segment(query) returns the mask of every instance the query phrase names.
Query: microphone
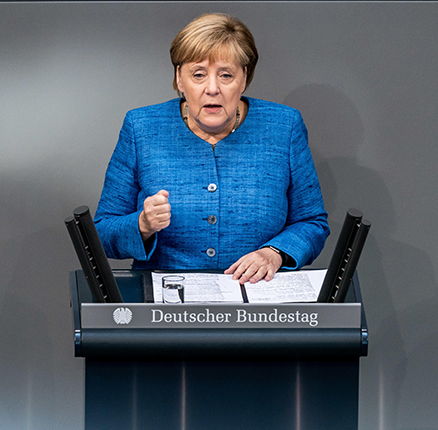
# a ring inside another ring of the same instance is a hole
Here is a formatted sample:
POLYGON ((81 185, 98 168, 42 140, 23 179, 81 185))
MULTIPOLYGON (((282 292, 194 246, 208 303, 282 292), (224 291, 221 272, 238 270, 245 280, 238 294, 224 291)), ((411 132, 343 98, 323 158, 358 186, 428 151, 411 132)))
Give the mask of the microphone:
POLYGON ((124 303, 113 274, 89 210, 88 206, 80 206, 73 211, 73 216, 67 217, 64 221, 68 231, 88 284, 95 302, 100 303, 124 303))
POLYGON ((362 212, 356 209, 352 208, 348 210, 334 251, 317 301, 325 303, 334 302, 342 302, 344 301, 366 239, 371 225, 370 221, 362 220, 363 216, 362 212))

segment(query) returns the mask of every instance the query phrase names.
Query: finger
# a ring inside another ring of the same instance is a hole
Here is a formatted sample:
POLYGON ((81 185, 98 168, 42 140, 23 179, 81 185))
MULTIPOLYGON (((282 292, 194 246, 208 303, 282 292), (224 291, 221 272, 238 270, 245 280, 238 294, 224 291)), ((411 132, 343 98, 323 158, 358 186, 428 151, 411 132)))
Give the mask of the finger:
POLYGON ((146 198, 145 201, 154 205, 157 205, 164 204, 168 203, 169 192, 166 190, 160 190, 160 191, 153 195, 146 198))
POLYGON ((276 272, 274 271, 276 270, 271 267, 270 267, 267 272, 265 278, 266 281, 268 282, 272 280, 276 272))
POLYGON ((265 266, 261 266, 254 275, 250 277, 249 282, 253 284, 263 279, 265 276, 267 272, 267 270, 265 266))
MULTIPOLYGON (((248 281, 251 277, 255 275, 259 269, 259 265, 253 262, 253 263, 249 265, 246 269, 242 271, 240 276, 238 278, 240 283, 244 283, 248 281)), ((236 270, 234 277, 233 275, 233 280, 235 275, 239 273, 236 270)))
POLYGON ((170 223, 171 217, 171 213, 169 212, 163 212, 165 213, 154 214, 154 216, 150 217, 149 221, 152 227, 158 231, 162 229, 167 227, 170 223))
POLYGON ((226 274, 230 274, 234 273, 236 269, 240 264, 243 257, 242 257, 234 263, 227 269, 223 272, 226 274))
POLYGON ((154 214, 154 219, 156 219, 158 221, 166 221, 170 219, 171 217, 171 212, 169 211, 164 211, 160 212, 156 211, 154 214))
POLYGON ((145 201, 143 211, 147 219, 151 221, 152 220, 160 213, 165 213, 166 211, 161 210, 160 207, 153 204, 149 201, 145 201))
POLYGON ((159 215, 163 215, 170 216, 171 210, 171 206, 169 203, 167 203, 163 204, 154 206, 154 210, 153 211, 157 216, 159 215))
MULTIPOLYGON (((237 266, 238 267, 235 267, 232 279, 235 280, 239 279, 246 270, 247 270, 251 263, 249 263, 247 258, 243 258, 237 266)), ((238 262, 234 263, 237 264, 238 262)))
POLYGON ((148 202, 154 206, 158 206, 168 204, 168 198, 165 196, 160 194, 156 194, 156 195, 150 197, 146 199, 148 202))
POLYGON ((273 279, 273 278, 275 274, 275 270, 273 266, 271 265, 268 265, 264 266, 260 266, 259 269, 254 276, 251 277, 250 282, 251 283, 255 283, 263 279, 268 282, 273 279))
POLYGON ((155 221, 160 224, 163 224, 170 223, 171 216, 170 212, 165 212, 167 213, 157 214, 155 217, 155 221))

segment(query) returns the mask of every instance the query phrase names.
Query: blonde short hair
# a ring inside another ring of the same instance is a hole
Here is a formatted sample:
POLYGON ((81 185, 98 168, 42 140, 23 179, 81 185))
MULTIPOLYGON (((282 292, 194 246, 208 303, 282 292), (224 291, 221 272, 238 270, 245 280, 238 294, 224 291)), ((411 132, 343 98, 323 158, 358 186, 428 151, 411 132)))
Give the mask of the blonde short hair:
POLYGON ((181 31, 178 34, 171 44, 170 53, 172 63, 174 67, 174 73, 173 88, 181 95, 178 89, 176 75, 177 77, 178 67, 186 63, 197 61, 202 61, 207 58, 211 61, 224 58, 234 57, 240 64, 243 70, 246 68, 246 81, 245 90, 252 80, 258 59, 258 54, 253 36, 247 27, 238 19, 225 14, 217 13, 200 15, 192 21, 181 31))

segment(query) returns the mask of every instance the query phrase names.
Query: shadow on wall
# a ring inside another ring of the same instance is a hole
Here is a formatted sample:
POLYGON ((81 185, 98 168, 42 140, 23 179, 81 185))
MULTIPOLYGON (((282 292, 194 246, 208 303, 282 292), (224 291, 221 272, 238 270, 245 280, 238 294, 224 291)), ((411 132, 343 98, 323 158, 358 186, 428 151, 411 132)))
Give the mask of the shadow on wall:
POLYGON ((56 428, 68 430, 81 428, 83 396, 82 361, 74 358, 73 331, 68 284, 69 270, 78 266, 63 220, 67 212, 65 208, 72 204, 67 200, 76 193, 59 183, 61 178, 45 177, 43 172, 16 177, 1 176, 0 200, 7 203, 0 210, 2 225, 0 229, 0 328, 0 371, 2 383, 0 391, 0 427, 11 430, 56 428))
MULTIPOLYGON (((332 233, 321 256, 316 262, 317 266, 327 267, 348 208, 355 207, 362 210, 366 218, 373 223, 358 267, 370 334, 369 356, 361 362, 361 411, 367 422, 360 423, 366 428, 398 428, 401 416, 408 418, 406 408, 410 409, 410 420, 419 413, 412 402, 408 404, 406 396, 407 381, 420 378, 427 388, 424 395, 424 402, 431 402, 427 394, 435 391, 434 387, 438 385, 437 376, 428 382, 424 368, 415 370, 415 378, 411 376, 410 352, 405 349, 406 335, 414 339, 418 331, 411 327, 410 321, 417 327, 421 320, 426 324, 429 317, 418 306, 409 310, 400 310, 400 297, 412 298, 412 287, 418 284, 418 272, 429 286, 427 291, 433 297, 432 301, 437 305, 436 284, 431 263, 424 251, 393 239, 397 222, 393 201, 383 178, 377 171, 359 164, 358 153, 366 134, 362 120, 354 104, 341 92, 328 85, 309 84, 296 89, 287 96, 284 103, 300 110, 309 131, 309 142, 319 177, 332 233)), ((430 362, 436 361, 430 356, 430 362)), ((411 303, 404 303, 408 308, 411 303)), ((415 356, 419 351, 412 351, 415 356)))

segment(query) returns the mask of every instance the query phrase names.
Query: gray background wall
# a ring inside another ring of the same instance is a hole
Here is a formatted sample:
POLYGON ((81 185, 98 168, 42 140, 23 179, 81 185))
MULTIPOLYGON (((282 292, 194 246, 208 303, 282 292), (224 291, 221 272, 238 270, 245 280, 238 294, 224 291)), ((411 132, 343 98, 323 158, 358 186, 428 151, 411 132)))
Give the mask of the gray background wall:
POLYGON ((85 203, 95 212, 106 168, 127 109, 173 98, 171 66, 167 51, 175 34, 191 19, 203 12, 224 11, 240 17, 253 31, 262 58, 248 95, 291 105, 302 111, 310 133, 310 144, 318 170, 333 233, 314 267, 327 267, 346 210, 351 206, 362 209, 373 225, 359 268, 370 333, 369 356, 361 361, 360 400, 360 429, 419 430, 438 429, 437 387, 438 383, 437 253, 438 123, 437 119, 438 33, 438 5, 434 3, 328 3, 273 2, 165 3, 0 4, 0 356, 0 428, 13 430, 82 429, 84 393, 84 363, 73 357, 73 337, 67 273, 79 267, 62 220, 76 207, 85 203))

